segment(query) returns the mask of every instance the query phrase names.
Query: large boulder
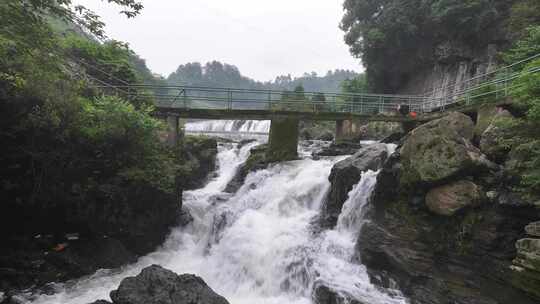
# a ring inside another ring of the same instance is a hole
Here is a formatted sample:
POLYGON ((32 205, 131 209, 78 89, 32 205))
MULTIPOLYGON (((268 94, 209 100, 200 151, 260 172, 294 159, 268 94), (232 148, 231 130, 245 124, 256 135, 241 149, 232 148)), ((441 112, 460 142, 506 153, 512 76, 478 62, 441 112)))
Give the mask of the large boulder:
POLYGON ((117 290, 111 291, 110 296, 114 304, 228 304, 227 300, 213 291, 201 278, 194 275, 188 274, 178 275, 171 271, 163 268, 157 265, 152 265, 142 270, 140 274, 134 277, 129 277, 123 280, 117 290))
POLYGON ((477 206, 483 201, 484 196, 479 186, 470 181, 462 180, 438 187, 431 189, 426 196, 426 204, 429 210, 439 215, 450 216, 454 215, 458 211, 468 206, 477 206))
POLYGON ((343 204, 348 199, 348 193, 352 190, 353 186, 359 182, 361 177, 362 172, 369 170, 378 170, 382 165, 388 156, 388 150, 385 144, 376 143, 365 147, 360 150, 352 156, 335 164, 330 173, 329 180, 331 183, 331 189, 324 203, 321 218, 323 226, 328 227, 333 227, 337 223, 337 219, 341 211, 343 204))
POLYGON ((410 132, 400 151, 402 164, 401 185, 406 188, 411 188, 420 184, 425 185, 439 185, 467 173, 477 173, 489 168, 493 169, 495 165, 489 162, 485 156, 471 143, 474 125, 471 119, 467 116, 458 112, 452 112, 444 117, 430 122, 419 127, 410 132))

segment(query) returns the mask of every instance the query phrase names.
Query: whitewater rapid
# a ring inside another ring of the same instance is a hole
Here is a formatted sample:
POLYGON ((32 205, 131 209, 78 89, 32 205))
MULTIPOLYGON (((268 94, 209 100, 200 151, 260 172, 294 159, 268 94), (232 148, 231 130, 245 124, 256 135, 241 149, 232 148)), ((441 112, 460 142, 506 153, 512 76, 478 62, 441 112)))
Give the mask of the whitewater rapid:
POLYGON ((91 276, 67 283, 54 286, 56 293, 52 295, 31 296, 31 303, 51 303, 87 304, 99 299, 109 299, 108 293, 117 287, 123 278, 136 275, 145 267, 152 264, 158 264, 177 273, 193 273, 201 276, 210 287, 223 296, 232 304, 312 304, 312 290, 319 285, 324 285, 366 303, 375 304, 389 304, 408 303, 396 292, 386 293, 370 283, 364 266, 351 262, 354 254, 354 245, 363 222, 367 200, 375 184, 377 172, 364 172, 360 181, 350 192, 335 229, 323 231, 317 228, 316 220, 330 185, 328 178, 332 166, 344 157, 327 158, 319 160, 305 159, 278 164, 249 174, 243 186, 234 195, 223 192, 239 166, 248 158, 250 149, 259 143, 254 142, 240 147, 234 143, 223 143, 219 145, 217 175, 202 189, 184 192, 183 203, 193 216, 193 222, 186 227, 173 229, 166 242, 153 253, 139 259, 137 263, 115 270, 102 270, 91 276))

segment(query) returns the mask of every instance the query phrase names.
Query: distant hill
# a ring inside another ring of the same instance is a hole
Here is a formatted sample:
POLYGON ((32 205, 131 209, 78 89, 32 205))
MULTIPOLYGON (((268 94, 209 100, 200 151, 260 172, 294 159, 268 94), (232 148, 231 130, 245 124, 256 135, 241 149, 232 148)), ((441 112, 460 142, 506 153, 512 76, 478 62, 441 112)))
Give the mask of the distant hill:
POLYGON ((216 87, 226 87, 250 89, 292 90, 298 85, 302 84, 306 91, 325 92, 336 92, 341 91, 341 84, 344 80, 356 78, 359 74, 353 71, 337 69, 333 71, 329 71, 323 76, 319 76, 315 72, 307 73, 300 77, 291 77, 291 75, 284 75, 276 77, 275 81, 267 82, 260 82, 242 75, 236 66, 216 61, 212 61, 203 65, 198 62, 184 64, 179 66, 176 71, 169 75, 167 82, 172 85, 186 85, 216 87))

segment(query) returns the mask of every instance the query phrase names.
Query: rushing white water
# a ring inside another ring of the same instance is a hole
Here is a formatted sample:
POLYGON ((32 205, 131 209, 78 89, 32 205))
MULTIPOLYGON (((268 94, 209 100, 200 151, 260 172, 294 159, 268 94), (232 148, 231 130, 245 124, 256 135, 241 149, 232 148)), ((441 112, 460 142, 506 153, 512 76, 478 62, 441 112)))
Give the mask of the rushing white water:
POLYGON ((190 211, 195 220, 186 227, 174 229, 164 245, 155 252, 139 259, 137 263, 115 271, 103 270, 89 277, 57 286, 57 294, 37 296, 31 300, 35 303, 58 303, 85 304, 100 299, 108 299, 108 293, 117 287, 123 278, 138 274, 141 269, 151 264, 159 264, 177 273, 193 273, 199 275, 217 292, 225 297, 233 304, 279 304, 288 303, 307 304, 312 303, 312 290, 319 284, 325 285, 342 294, 370 304, 382 304, 407 303, 403 298, 382 291, 370 283, 364 266, 351 262, 354 251, 354 245, 363 220, 363 212, 369 195, 376 181, 376 172, 365 172, 360 182, 351 191, 335 229, 317 232, 315 220, 330 186, 328 176, 333 165, 344 157, 329 158, 320 160, 305 159, 280 164, 249 174, 243 186, 233 195, 222 192, 238 166, 247 158, 250 148, 257 143, 252 143, 239 149, 233 144, 220 145, 218 157, 219 168, 217 176, 202 189, 184 192, 184 204, 190 211))
POLYGON ((268 133, 270 128, 270 121, 266 120, 265 121, 247 120, 202 120, 200 121, 190 122, 186 123, 185 128, 186 132, 230 132, 237 131, 235 132, 258 133, 268 133))

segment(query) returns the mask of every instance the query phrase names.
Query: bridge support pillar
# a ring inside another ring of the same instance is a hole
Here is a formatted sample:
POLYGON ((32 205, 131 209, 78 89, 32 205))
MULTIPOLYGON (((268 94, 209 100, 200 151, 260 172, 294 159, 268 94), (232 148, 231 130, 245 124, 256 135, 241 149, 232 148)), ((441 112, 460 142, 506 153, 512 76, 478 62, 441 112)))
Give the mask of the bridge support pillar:
POLYGON ((336 123, 336 129, 334 142, 337 143, 352 141, 357 138, 358 138, 361 124, 360 122, 349 120, 337 120, 336 123))
POLYGON ((179 134, 180 136, 179 129, 179 118, 176 116, 167 116, 168 133, 167 134, 167 144, 170 146, 176 146, 178 142, 179 134))
POLYGON ((298 146, 299 129, 298 125, 299 123, 298 119, 284 118, 273 118, 271 122, 267 152, 266 153, 266 157, 268 161, 280 161, 298 159, 298 154, 297 150, 298 146))

